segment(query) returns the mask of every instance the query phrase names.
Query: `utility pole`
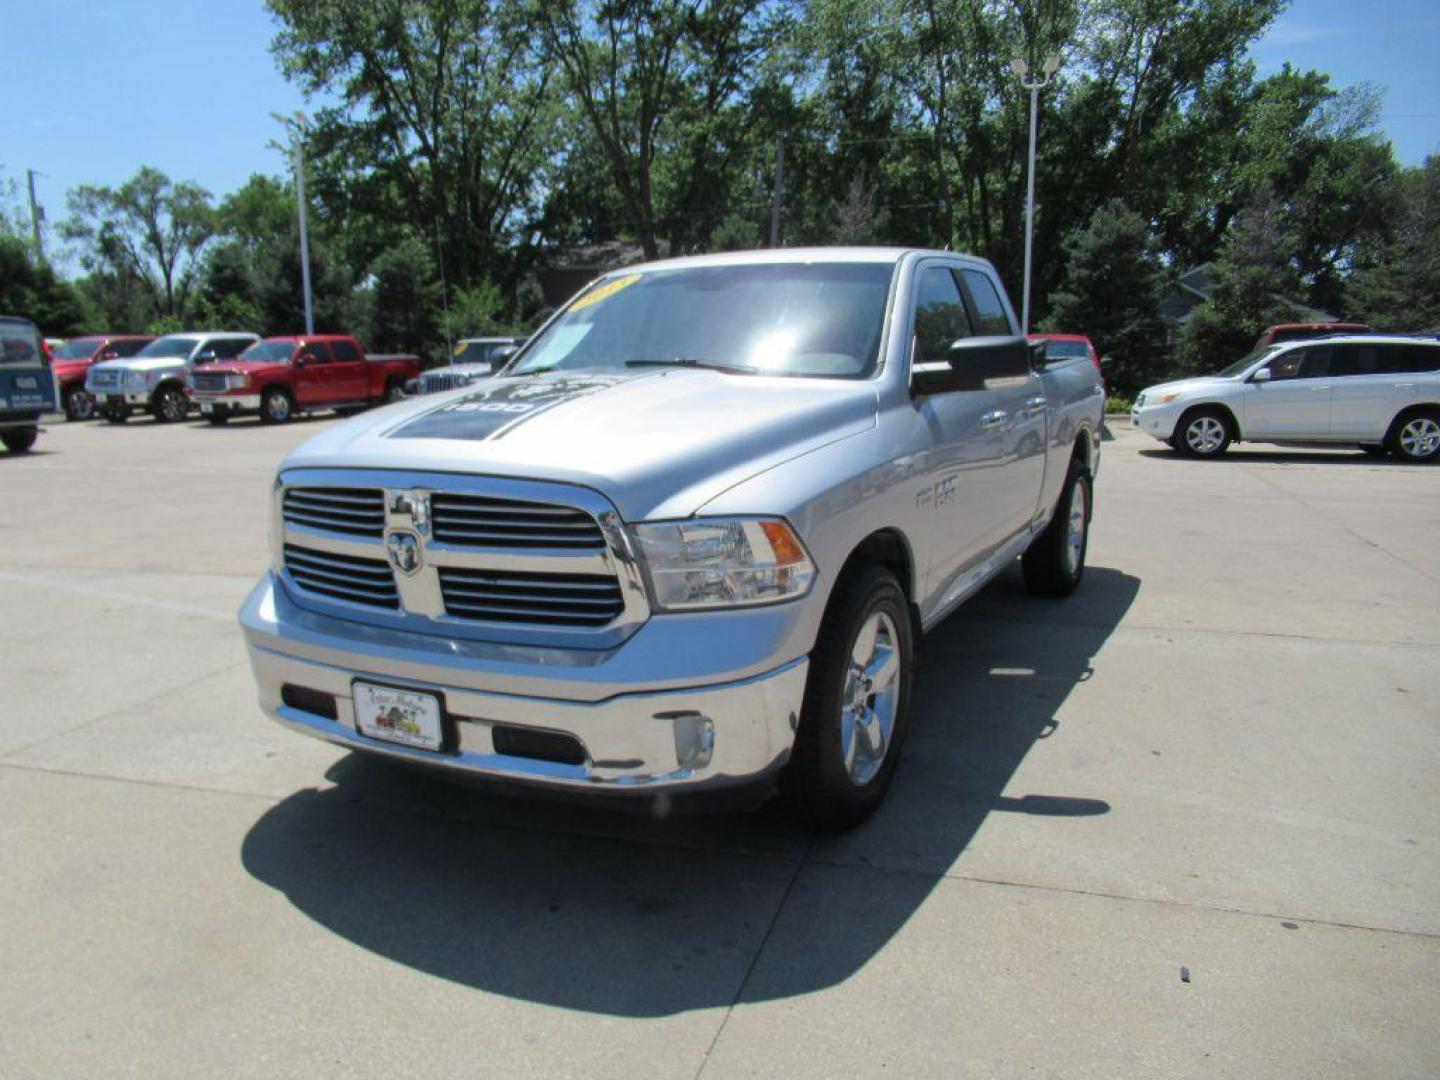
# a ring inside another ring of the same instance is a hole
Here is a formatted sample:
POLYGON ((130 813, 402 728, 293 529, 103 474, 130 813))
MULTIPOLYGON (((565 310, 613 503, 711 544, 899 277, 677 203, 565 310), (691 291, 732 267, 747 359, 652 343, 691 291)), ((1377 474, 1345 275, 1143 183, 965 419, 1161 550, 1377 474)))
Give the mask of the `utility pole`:
POLYGON ((308 123, 302 112, 297 111, 292 118, 271 112, 271 117, 284 126, 290 134, 296 193, 300 239, 302 280, 306 336, 313 336, 314 328, 304 180, 304 163, 302 143, 302 135, 308 123))
POLYGON ((35 185, 36 169, 27 169, 29 200, 32 223, 32 235, 37 257, 43 260, 44 256, 42 242, 41 223, 44 219, 44 211, 37 201, 35 185))
POLYGON ((1022 87, 1030 91, 1028 169, 1022 310, 1022 334, 1028 334, 1030 327, 1030 303, 1032 268, 1033 223, 1035 196, 1035 176, 1038 91, 1049 84, 1054 73, 1060 66, 1060 56, 1052 55, 1045 60, 1043 67, 1043 77, 1033 80, 1026 79, 1029 68, 1025 59, 1018 58, 1011 60, 1011 68, 1019 78, 1022 87))
POLYGON ((784 149, 783 139, 776 143, 775 167, 772 194, 771 219, 770 227, 769 246, 774 248, 779 246, 780 226, 780 220, 784 189, 783 183, 784 149))

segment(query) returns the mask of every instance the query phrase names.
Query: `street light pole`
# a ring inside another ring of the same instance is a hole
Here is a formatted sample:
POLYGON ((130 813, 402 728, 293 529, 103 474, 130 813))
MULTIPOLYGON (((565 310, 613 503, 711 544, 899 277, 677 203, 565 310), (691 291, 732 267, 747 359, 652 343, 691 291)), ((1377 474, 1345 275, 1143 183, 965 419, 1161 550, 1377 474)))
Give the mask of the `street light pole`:
POLYGON ((1048 85, 1054 73, 1060 65, 1060 57, 1053 55, 1044 60, 1043 77, 1031 80, 1026 79, 1029 68, 1025 59, 1017 58, 1011 61, 1011 68, 1019 78, 1022 86, 1030 92, 1028 165, 1022 308, 1022 333, 1028 334, 1030 327, 1030 304, 1032 269, 1033 223, 1035 196, 1035 178, 1038 96, 1039 90, 1048 85))
POLYGON ((270 114, 275 120, 285 126, 291 137, 292 160, 294 169, 301 253, 301 265, 306 336, 314 336, 314 327, 304 180, 304 162, 301 135, 306 126, 306 119, 303 113, 297 111, 293 117, 285 117, 275 113, 270 114))

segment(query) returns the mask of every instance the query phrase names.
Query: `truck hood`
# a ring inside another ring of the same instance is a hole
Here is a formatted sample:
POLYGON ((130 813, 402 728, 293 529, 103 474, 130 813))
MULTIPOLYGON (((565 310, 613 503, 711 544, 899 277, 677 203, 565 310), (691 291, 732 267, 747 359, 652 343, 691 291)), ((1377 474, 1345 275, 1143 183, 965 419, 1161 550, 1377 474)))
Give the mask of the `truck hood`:
POLYGON ((146 372, 164 369, 180 371, 187 367, 185 358, 169 357, 137 357, 102 362, 92 365, 91 370, 117 370, 129 372, 139 371, 146 372))
POLYGON ((691 368, 622 372, 583 372, 500 378, 452 392, 401 402, 332 428, 293 451, 281 467, 338 467, 431 470, 563 482, 593 488, 609 498, 626 521, 686 517, 735 484, 802 454, 875 426, 877 394, 869 382, 736 375, 691 368))

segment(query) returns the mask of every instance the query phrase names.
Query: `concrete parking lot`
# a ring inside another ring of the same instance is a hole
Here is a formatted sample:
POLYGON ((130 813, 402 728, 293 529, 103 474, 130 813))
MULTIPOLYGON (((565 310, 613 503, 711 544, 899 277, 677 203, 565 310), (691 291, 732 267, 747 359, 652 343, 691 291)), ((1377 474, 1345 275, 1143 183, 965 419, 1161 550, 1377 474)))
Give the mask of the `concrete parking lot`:
POLYGON ((1440 470, 1373 462, 1357 453, 1240 448, 1220 462, 1186 462, 1124 426, 1105 447, 1087 580, 1068 603, 1031 599, 1011 573, 925 641, 912 734, 888 804, 868 826, 840 839, 811 836, 779 810, 664 819, 478 791, 366 761, 278 729, 259 713, 234 612, 266 562, 266 494, 274 466, 288 448, 332 422, 160 426, 148 422, 54 426, 29 457, 0 457, 0 1076, 954 1076, 1435 1077, 1440 1060, 1440 470))

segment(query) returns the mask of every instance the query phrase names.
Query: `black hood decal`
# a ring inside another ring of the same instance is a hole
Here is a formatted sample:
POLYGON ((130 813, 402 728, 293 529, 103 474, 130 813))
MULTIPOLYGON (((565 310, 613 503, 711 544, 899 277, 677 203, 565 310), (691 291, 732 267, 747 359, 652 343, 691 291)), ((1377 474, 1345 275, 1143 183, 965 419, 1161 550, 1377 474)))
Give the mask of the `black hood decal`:
POLYGON ((537 415, 579 398, 593 394, 653 373, 597 373, 593 372, 504 378, 480 385, 470 392, 401 425, 386 434, 390 438, 428 438, 482 441, 501 438, 509 431, 537 415))

